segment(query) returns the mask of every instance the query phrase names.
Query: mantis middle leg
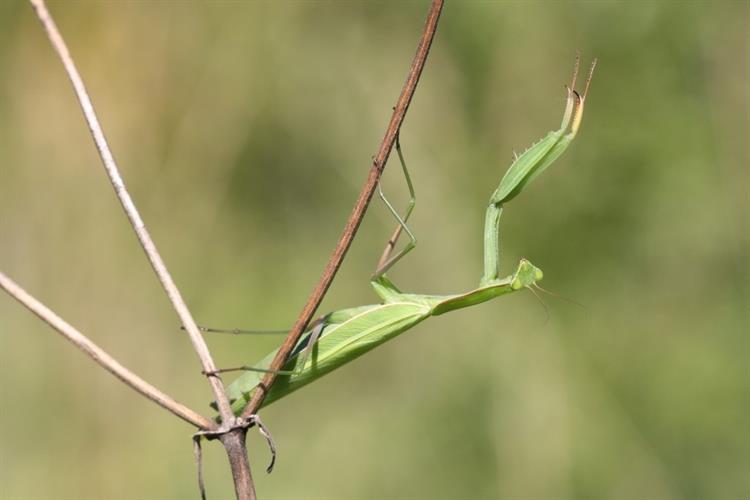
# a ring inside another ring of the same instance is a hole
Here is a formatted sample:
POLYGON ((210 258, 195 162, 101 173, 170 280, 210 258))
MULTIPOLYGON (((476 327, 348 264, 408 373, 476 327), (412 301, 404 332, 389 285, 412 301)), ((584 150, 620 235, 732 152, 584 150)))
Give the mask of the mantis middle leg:
POLYGON ((392 235, 389 239, 383 252, 378 262, 373 278, 379 277, 389 270, 392 266, 416 246, 416 238, 406 223, 412 212, 415 206, 416 201, 415 192, 408 169, 406 165, 400 143, 400 133, 396 135, 396 149, 410 195, 410 199, 408 203, 403 217, 399 215, 385 196, 380 183, 378 184, 379 196, 396 219, 398 223, 392 235), (396 255, 390 256, 401 234, 402 230, 406 232, 410 240, 396 255))

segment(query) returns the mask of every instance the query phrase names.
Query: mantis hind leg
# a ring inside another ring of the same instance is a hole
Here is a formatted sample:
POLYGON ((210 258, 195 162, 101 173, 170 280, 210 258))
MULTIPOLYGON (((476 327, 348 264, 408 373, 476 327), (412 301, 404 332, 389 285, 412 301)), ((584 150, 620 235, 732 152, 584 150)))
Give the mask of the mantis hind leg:
MULTIPOLYGON (((273 373, 277 375, 294 375, 298 374, 302 371, 310 356, 326 325, 325 320, 317 320, 309 334, 307 342, 303 347, 298 347, 291 356, 298 355, 298 360, 295 364, 296 366, 294 370, 274 370, 245 365, 235 367, 218 369, 210 372, 203 372, 204 375, 215 375, 223 373, 238 371, 250 371, 264 373, 273 373)), ((228 330, 208 329, 208 331, 232 333, 244 333, 248 332, 252 333, 265 332, 269 331, 247 330, 228 330)))
POLYGON ((201 373, 207 376, 211 376, 226 373, 238 371, 250 371, 264 373, 273 373, 277 375, 293 375, 299 372, 296 370, 274 370, 261 368, 245 365, 244 365, 234 367, 217 369, 212 371, 202 371, 201 373))
MULTIPOLYGON (((200 331, 206 333, 219 333, 237 335, 246 335, 244 334, 255 335, 280 334, 289 333, 289 329, 247 329, 233 328, 229 329, 221 328, 216 328, 197 325, 200 331)), ((186 328, 182 327, 180 328, 183 330, 186 328)))
POLYGON ((306 364, 317 344, 317 342, 326 325, 325 321, 321 321, 314 326, 310 332, 306 346, 304 347, 299 356, 299 361, 296 363, 297 367, 293 373, 299 372, 303 370, 306 364))
POLYGON ((416 202, 415 192, 408 169, 406 165, 401 147, 399 134, 396 135, 396 149, 410 195, 410 199, 405 210, 403 217, 399 215, 390 202, 387 200, 380 184, 378 185, 379 195, 389 210, 396 219, 398 223, 392 235, 389 239, 376 267, 373 277, 378 277, 382 275, 416 246, 416 238, 406 223, 408 220, 415 206, 416 202), (392 256, 391 254, 402 231, 406 232, 410 240, 399 252, 392 256))

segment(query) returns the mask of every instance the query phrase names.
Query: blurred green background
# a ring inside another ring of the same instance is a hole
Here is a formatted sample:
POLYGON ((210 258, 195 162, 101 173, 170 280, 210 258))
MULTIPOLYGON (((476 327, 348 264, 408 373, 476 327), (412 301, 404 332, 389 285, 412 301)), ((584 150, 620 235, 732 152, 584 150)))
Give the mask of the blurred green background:
MULTIPOLYGON (((559 124, 575 52, 600 57, 579 139, 554 167, 507 208, 501 228, 506 271, 523 255, 545 270, 544 286, 585 306, 546 296, 550 318, 532 294, 519 294, 432 320, 262 412, 281 449, 276 472, 265 475, 266 445, 255 432, 249 440, 259 495, 264 499, 750 499, 750 373, 748 369, 748 2, 471 2, 447 4, 427 66, 401 135, 419 197, 412 223, 420 246, 389 274, 404 290, 446 294, 474 287, 481 273, 483 209, 513 155, 559 124)), ((423 2, 54 2, 50 7, 87 83, 123 175, 165 260, 199 323, 215 326, 285 327, 296 317, 334 246, 379 143, 414 52, 429 3, 423 2)), ((0 11, 0 268, 140 375, 195 409, 209 413, 210 394, 195 357, 111 192, 68 82, 29 5, 3 1, 0 11)), ((165 499, 198 498, 189 426, 128 390, 3 293, 0 297, 0 497, 11 499, 165 499)), ((375 201, 321 311, 374 302, 367 280, 394 223, 382 205, 375 201)), ((219 366, 253 362, 275 346, 280 338, 210 337, 219 366)), ((231 498, 232 486, 222 448, 213 444, 204 449, 209 498, 231 498)), ((392 160, 383 182, 393 202, 406 202, 404 183, 392 160)))

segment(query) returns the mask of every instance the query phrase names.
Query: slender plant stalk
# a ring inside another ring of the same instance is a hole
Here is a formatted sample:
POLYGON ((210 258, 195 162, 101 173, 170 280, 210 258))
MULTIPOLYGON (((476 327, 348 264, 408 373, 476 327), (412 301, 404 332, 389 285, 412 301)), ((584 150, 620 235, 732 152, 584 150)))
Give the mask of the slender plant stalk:
MULTIPOLYGON (((146 228, 125 185, 105 137, 82 79, 63 39, 43 0, 29 0, 35 11, 54 49, 57 53, 71 82, 105 169, 115 191, 144 251, 189 337, 202 366, 202 371, 206 374, 222 419, 222 430, 231 432, 233 436, 238 434, 231 431, 243 423, 235 419, 230 406, 223 383, 215 373, 216 367, 205 342, 181 295, 146 228)), ((234 480, 242 483, 234 482, 238 500, 255 500, 255 492, 246 452, 244 446, 228 446, 235 441, 233 439, 222 440, 229 458, 234 480)), ((244 429, 239 429, 243 439, 245 435, 244 429)))
POLYGON ((319 280, 269 368, 270 372, 266 374, 257 391, 242 412, 242 418, 247 418, 257 412, 277 376, 275 372, 281 370, 290 354, 313 316, 332 282, 351 244, 377 186, 414 93, 427 58, 436 30, 443 5, 443 0, 433 0, 429 10, 424 30, 406 80, 381 143, 377 154, 370 169, 368 177, 360 193, 339 240, 319 280))
MULTIPOLYGON (((29 0, 44 28, 54 49, 58 55, 72 84, 106 172, 144 251, 176 312, 187 332, 205 373, 212 373, 216 368, 207 346, 198 329, 184 301, 145 226, 125 185, 105 137, 82 79, 63 39, 43 0, 29 0)), ((209 375, 209 381, 222 417, 225 422, 231 421, 232 414, 221 379, 209 375)))
POLYGON ((187 422, 203 430, 212 430, 217 427, 212 421, 176 401, 132 372, 122 365, 89 339, 31 295, 7 276, 0 272, 0 287, 10 295, 58 332, 101 366, 134 390, 156 403, 187 422))

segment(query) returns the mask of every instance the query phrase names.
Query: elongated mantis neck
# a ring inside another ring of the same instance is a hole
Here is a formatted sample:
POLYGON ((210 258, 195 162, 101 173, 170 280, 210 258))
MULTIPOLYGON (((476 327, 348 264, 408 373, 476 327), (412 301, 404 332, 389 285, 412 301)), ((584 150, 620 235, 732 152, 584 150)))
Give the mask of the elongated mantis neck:
POLYGON ((484 273, 479 284, 483 286, 499 279, 499 263, 500 259, 499 248, 500 243, 499 238, 499 225, 502 212, 502 205, 494 203, 490 203, 487 208, 485 218, 484 243, 484 273))

